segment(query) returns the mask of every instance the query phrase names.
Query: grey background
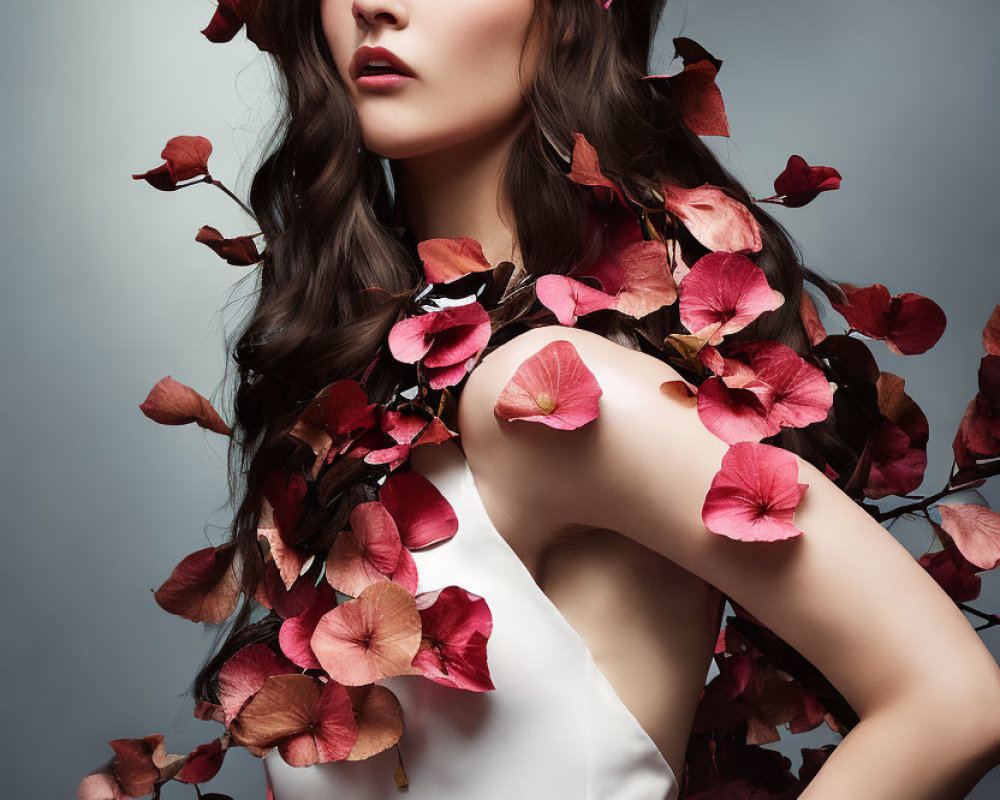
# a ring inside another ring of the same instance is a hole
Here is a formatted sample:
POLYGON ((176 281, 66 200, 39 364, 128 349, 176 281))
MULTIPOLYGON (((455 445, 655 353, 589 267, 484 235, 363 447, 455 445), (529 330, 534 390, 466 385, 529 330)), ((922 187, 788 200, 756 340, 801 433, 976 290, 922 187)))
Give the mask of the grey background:
MULTIPOLYGON (((0 622, 5 794, 14 797, 70 798, 81 776, 111 756, 107 739, 163 732, 171 752, 182 752, 218 734, 218 725, 194 720, 181 696, 212 640, 202 628, 160 611, 150 595, 181 557, 225 535, 224 438, 190 427, 169 429, 145 419, 137 407, 156 380, 168 374, 210 396, 223 374, 222 330, 237 318, 245 291, 233 285, 244 274, 192 240, 200 225, 211 224, 231 236, 256 230, 232 201, 208 185, 163 194, 130 177, 160 164, 159 151, 171 135, 200 133, 214 142, 211 172, 244 197, 272 105, 264 61, 242 35, 231 45, 212 46, 200 34, 215 6, 208 0, 104 1, 85 3, 5 3, 1 53, 4 290, 0 295, 4 504, 9 525, 0 576, 6 595, 0 622)), ((770 207, 790 228, 812 265, 836 279, 926 294, 942 304, 950 323, 942 341, 927 354, 903 359, 872 343, 882 368, 900 375, 930 420, 929 465, 921 493, 935 492, 947 480, 953 433, 975 389, 981 330, 1000 296, 994 250, 995 214, 999 4, 991 1, 863 0, 690 0, 669 10, 653 72, 673 72, 671 36, 690 35, 726 62, 719 77, 733 132, 732 140, 706 139, 757 197, 766 197, 791 152, 842 171, 844 187, 797 211, 770 207)), ((248 800, 265 794, 260 762, 238 747, 208 789, 248 800)), ((798 768, 798 747, 832 741, 821 730, 780 744, 798 768)), ((893 529, 916 554, 927 546, 926 532, 899 524, 893 529)), ((980 609, 1000 611, 997 575, 987 574, 980 609)), ((994 770, 970 796, 985 800, 1000 791, 1000 771, 994 770)), ((171 783, 163 797, 194 797, 194 790, 171 783)), ((1000 651, 996 628, 983 634, 994 655, 1000 651)), ((983 491, 994 508, 999 498, 996 482, 983 491)))

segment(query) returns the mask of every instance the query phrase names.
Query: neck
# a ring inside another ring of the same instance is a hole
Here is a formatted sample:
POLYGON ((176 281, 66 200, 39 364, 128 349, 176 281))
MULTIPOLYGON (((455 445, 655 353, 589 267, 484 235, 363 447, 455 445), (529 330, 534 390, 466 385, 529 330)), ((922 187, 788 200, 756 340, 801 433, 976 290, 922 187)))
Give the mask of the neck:
POLYGON ((522 266, 512 214, 501 185, 502 171, 520 127, 515 124, 494 130, 485 135, 419 156, 392 162, 398 195, 407 224, 417 239, 470 237, 480 243, 487 261, 494 266, 502 261, 513 261, 520 271, 522 266))

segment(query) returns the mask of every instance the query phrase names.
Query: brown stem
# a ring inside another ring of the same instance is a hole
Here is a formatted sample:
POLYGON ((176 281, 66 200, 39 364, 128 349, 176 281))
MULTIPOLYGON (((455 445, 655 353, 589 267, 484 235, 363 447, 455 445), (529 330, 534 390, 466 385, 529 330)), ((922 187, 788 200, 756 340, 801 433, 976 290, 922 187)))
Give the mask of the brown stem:
MULTIPOLYGON (((886 512, 878 512, 876 518, 880 522, 897 517, 907 513, 921 513, 929 520, 927 513, 928 507, 938 500, 948 495, 956 492, 962 489, 966 484, 962 484, 957 486, 951 486, 950 482, 943 489, 916 502, 903 505, 886 512)), ((954 467, 954 459, 952 465, 952 471, 954 467)))
POLYGON ((220 181, 207 174, 202 180, 207 183, 214 185, 220 189, 236 202, 245 212, 253 218, 255 218, 252 210, 247 206, 231 191, 220 181))
POLYGON ((963 602, 958 602, 957 604, 960 608, 993 624, 998 624, 994 615, 985 613, 963 602))

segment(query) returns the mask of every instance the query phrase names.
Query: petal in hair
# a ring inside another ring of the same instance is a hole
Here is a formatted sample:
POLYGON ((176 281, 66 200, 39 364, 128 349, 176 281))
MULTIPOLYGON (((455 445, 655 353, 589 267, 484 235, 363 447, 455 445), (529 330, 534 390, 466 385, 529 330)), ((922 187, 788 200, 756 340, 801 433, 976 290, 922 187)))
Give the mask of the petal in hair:
POLYGON ((411 469, 404 472, 395 472, 387 478, 380 489, 379 498, 394 520, 404 547, 418 549, 451 538, 458 531, 458 519, 453 507, 432 482, 417 470, 411 469))
POLYGON ((417 245, 418 254, 422 262, 426 281, 430 283, 449 283, 473 272, 484 272, 493 268, 484 255, 481 244, 475 239, 467 237, 436 238, 420 241, 417 245))
POLYGON ((299 671, 295 664, 283 656, 276 653, 264 643, 254 643, 243 647, 231 656, 220 669, 218 680, 218 693, 225 716, 225 723, 228 728, 249 698, 259 690, 269 675, 294 673, 299 671))
POLYGON ((717 187, 706 183, 693 188, 662 184, 665 209, 678 217, 694 238, 710 250, 738 253, 756 253, 762 249, 763 244, 760 227, 749 208, 717 187))
POLYGON ((339 532, 329 552, 326 563, 326 579, 329 584, 342 593, 354 596, 360 595, 365 588, 375 582, 388 580, 399 561, 401 545, 399 533, 391 515, 384 505, 377 501, 368 501, 355 506, 350 514, 349 527, 339 532))
POLYGON ((725 336, 743 329, 763 313, 781 307, 785 296, 771 288, 762 269, 746 256, 730 252, 719 251, 705 255, 693 265, 680 284, 679 312, 681 321, 692 334, 705 337, 710 345, 719 345, 725 336))

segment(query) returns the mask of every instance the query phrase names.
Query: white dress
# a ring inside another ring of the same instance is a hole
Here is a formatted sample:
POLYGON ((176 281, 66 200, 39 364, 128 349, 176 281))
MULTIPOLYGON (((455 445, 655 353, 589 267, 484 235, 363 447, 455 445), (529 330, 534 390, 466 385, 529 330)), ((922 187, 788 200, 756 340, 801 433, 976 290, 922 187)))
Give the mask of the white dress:
POLYGON ((399 762, 395 747, 364 760, 324 763, 292 768, 273 747, 263 761, 268 793, 275 800, 386 800, 405 796, 411 800, 677 800, 678 781, 667 761, 600 671, 584 641, 532 577, 531 573, 489 520, 464 455, 454 442, 419 447, 411 453, 412 465, 427 477, 453 506, 460 525, 452 538, 412 552, 419 574, 418 593, 455 584, 485 598, 494 622, 487 646, 487 660, 495 689, 481 693, 448 687, 419 676, 394 676, 378 681, 396 693, 404 713, 404 731, 398 743, 410 787, 396 788, 393 776, 399 762))

